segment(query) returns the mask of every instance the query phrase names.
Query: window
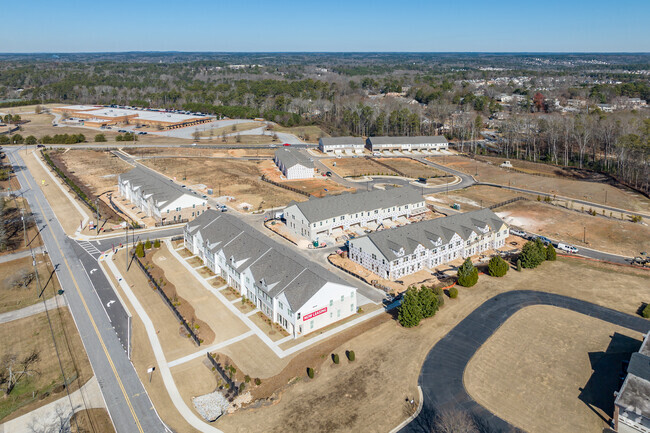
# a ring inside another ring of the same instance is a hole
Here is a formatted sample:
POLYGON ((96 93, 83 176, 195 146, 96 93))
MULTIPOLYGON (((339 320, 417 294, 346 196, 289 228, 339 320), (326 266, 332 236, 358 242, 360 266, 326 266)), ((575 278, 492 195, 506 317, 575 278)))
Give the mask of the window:
POLYGON ((376 256, 374 253, 371 255, 373 260, 376 260, 376 256))
POLYGON ((279 303, 279 307, 282 311, 283 309, 283 305, 280 301, 279 303))
POLYGON ((196 206, 196 204, 193 204, 192 207, 195 208, 196 206))
POLYGON ((329 305, 332 306, 333 306, 333 301, 331 298, 329 305))
POLYGON ((353 291, 352 290, 350 297, 353 298, 354 298, 354 296, 355 292, 353 291))
POLYGON ((344 299, 344 295, 341 296, 341 300, 343 303, 344 299))
POLYGON ((314 327, 314 322, 312 319, 310 322, 310 328, 313 329, 314 327))
POLYGON ((340 317, 341 310, 339 308, 337 311, 337 317, 340 317))
POLYGON ((346 218, 345 217, 344 215, 340 217, 341 222, 342 221, 346 218))
POLYGON ((354 304, 350 304, 350 311, 353 312, 354 310, 354 304))

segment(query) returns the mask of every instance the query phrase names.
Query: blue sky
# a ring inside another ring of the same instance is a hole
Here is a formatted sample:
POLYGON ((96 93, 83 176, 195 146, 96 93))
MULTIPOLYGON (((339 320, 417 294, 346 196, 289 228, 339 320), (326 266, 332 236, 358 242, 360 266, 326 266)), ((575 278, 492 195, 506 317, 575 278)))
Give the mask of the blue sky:
POLYGON ((199 0, 187 1, 147 0, 113 1, 26 0, 3 2, 0 30, 0 52, 86 52, 131 51, 311 51, 523 52, 650 52, 650 31, 647 26, 650 9, 650 0, 620 0, 615 2, 599 0, 529 1, 467 0, 463 1, 413 0, 400 1, 370 0, 294 1, 199 0))

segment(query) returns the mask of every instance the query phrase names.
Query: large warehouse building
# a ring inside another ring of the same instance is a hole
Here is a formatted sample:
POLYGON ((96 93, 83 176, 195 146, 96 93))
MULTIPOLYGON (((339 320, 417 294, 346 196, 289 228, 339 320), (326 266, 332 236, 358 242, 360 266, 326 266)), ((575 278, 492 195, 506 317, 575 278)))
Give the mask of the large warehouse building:
POLYGON ((348 285, 338 277, 317 264, 310 262, 291 249, 274 241, 241 221, 236 216, 209 210, 185 226, 184 237, 185 247, 200 257, 213 272, 225 279, 228 285, 253 302, 259 310, 274 322, 279 324, 294 338, 311 333, 357 313, 357 288, 348 285))
POLYGON ((408 217, 420 214, 427 210, 425 202, 420 192, 411 186, 383 190, 377 189, 366 192, 348 193, 317 198, 313 198, 305 202, 291 203, 283 210, 287 228, 296 235, 315 241, 330 235, 334 229, 341 229, 346 230, 353 226, 362 227, 371 222, 380 224, 385 220, 394 220, 400 217, 408 217))
POLYGON ((349 258, 360 265, 383 278, 395 280, 423 269, 430 268, 447 263, 455 259, 469 257, 487 250, 503 247, 508 236, 508 226, 488 208, 475 211, 415 223, 389 230, 385 230, 350 240, 349 245, 349 258))
POLYGON ((283 148, 276 151, 274 155, 274 161, 279 169, 286 178, 287 180, 306 179, 314 178, 314 162, 297 150, 283 148))
POLYGON ((198 115, 184 114, 161 111, 105 107, 99 106, 72 105, 53 108, 52 111, 66 115, 70 117, 82 120, 85 126, 100 127, 111 125, 124 124, 128 124, 141 125, 165 129, 174 129, 206 123, 212 121, 213 117, 198 115))

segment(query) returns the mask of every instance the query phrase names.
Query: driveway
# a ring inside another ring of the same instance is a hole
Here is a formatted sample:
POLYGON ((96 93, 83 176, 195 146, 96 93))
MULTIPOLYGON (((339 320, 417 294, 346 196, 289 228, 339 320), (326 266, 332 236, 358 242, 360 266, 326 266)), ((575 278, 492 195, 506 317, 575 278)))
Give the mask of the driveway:
POLYGON ((422 389, 424 401, 422 410, 415 419, 400 430, 401 432, 420 433, 430 432, 435 413, 446 410, 459 409, 469 412, 488 432, 517 431, 514 427, 473 400, 464 387, 463 376, 468 363, 475 353, 500 326, 515 313, 525 307, 535 305, 549 305, 559 307, 600 319, 610 323, 643 333, 650 332, 650 321, 584 301, 560 295, 542 292, 521 290, 503 293, 488 300, 470 314, 433 347, 425 359, 418 381, 422 389))

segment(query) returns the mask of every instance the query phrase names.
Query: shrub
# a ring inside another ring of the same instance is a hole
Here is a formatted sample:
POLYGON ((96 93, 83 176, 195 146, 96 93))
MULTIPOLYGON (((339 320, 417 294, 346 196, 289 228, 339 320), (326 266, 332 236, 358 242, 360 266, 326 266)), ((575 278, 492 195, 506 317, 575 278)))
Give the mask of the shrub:
POLYGON ((453 299, 457 298, 458 294, 458 290, 456 287, 452 287, 448 289, 449 297, 453 299))
POLYGON ((245 384, 243 381, 241 384, 240 382, 239 389, 240 394, 245 388, 245 384))
POLYGON ((37 140, 35 136, 31 135, 25 138, 25 144, 30 145, 32 145, 37 144, 37 140))
POLYGON ((647 304, 643 310, 642 311, 642 316, 645 318, 650 318, 650 304, 647 304))
POLYGON ((261 380, 259 378, 255 378, 254 381, 255 385, 257 385, 257 386, 261 385, 261 380))
POLYGON ((245 383, 249 383, 251 380, 250 376, 249 375, 245 375, 245 379, 244 377, 245 383))
POLYGON ((332 359, 334 363, 335 364, 339 364, 340 360, 339 359, 339 355, 335 353, 336 354, 332 354, 332 359))
POLYGON ((491 258, 488 264, 488 275, 495 277, 501 277, 505 276, 507 272, 509 267, 507 262, 503 260, 500 256, 497 255, 491 258))
POLYGON ((158 239, 156 239, 153 244, 155 248, 160 248, 161 244, 160 240, 158 239))
POLYGON ((426 318, 434 316, 438 309, 438 298, 430 287, 422 286, 418 293, 418 300, 420 307, 422 318, 426 318))
POLYGON ((528 241, 524 246, 520 255, 521 264, 523 268, 534 268, 540 265, 546 258, 546 253, 544 245, 540 239, 536 239, 533 241, 528 241))
POLYGON ((399 308, 398 313, 398 322, 404 327, 410 328, 418 325, 422 318, 422 312, 417 291, 415 288, 409 288, 404 295, 402 303, 399 308))
POLYGON ((355 361, 355 352, 351 350, 350 351, 346 351, 346 355, 349 361, 355 361))
POLYGON ((152 245, 151 241, 147 239, 145 243, 145 248, 147 249, 151 249, 152 245))
POLYGON ((105 135, 100 133, 95 135, 94 140, 96 142, 105 142, 107 141, 105 135))
POLYGON ((472 263, 470 258, 467 258, 461 266, 457 272, 458 284, 465 287, 470 287, 476 284, 478 280, 478 271, 472 263))
POLYGON ((520 272, 521 272, 522 268, 521 261, 520 259, 517 259, 516 266, 516 270, 520 272))
POLYGON ((143 258, 145 255, 144 246, 140 241, 136 246, 136 254, 139 258, 143 258))
POLYGON ((556 259, 556 251, 552 244, 549 244, 546 248, 546 260, 551 261, 555 261, 556 259))
POLYGON ((314 372, 313 368, 309 367, 308 366, 307 371, 308 377, 312 379, 314 378, 314 372))
POLYGON ((444 292, 441 288, 437 287, 435 287, 432 289, 438 300, 438 308, 440 308, 443 306, 445 301, 444 292))

